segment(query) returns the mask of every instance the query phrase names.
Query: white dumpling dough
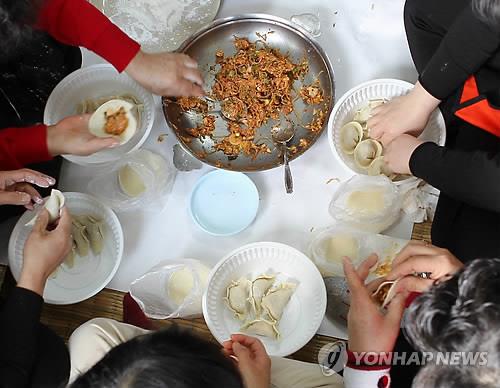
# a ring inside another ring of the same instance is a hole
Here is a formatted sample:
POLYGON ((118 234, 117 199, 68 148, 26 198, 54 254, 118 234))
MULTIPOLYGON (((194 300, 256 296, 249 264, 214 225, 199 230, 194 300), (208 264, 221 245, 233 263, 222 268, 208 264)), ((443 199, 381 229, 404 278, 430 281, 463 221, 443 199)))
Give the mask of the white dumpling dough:
POLYGON ((278 339, 280 334, 276 326, 275 322, 268 321, 264 319, 258 319, 251 321, 244 325, 240 330, 250 334, 264 336, 269 338, 273 338, 278 339))
POLYGON ((118 179, 119 185, 122 191, 128 196, 134 198, 139 196, 145 192, 146 188, 145 184, 139 173, 129 164, 127 164, 121 168, 118 173, 118 179))
POLYGON ((126 129, 118 136, 121 144, 128 142, 134 135, 137 130, 138 125, 137 120, 133 113, 135 105, 127 101, 114 99, 116 100, 111 100, 101 105, 91 116, 89 122, 89 131, 94 135, 98 137, 106 137, 113 136, 105 131, 106 119, 106 115, 110 115, 118 112, 120 108, 124 108, 128 122, 126 129))
POLYGON ((367 215, 372 216, 378 213, 382 212, 385 207, 384 192, 380 189, 369 189, 362 191, 353 191, 348 197, 346 201, 347 208, 353 213, 367 215))
POLYGON ((341 263, 343 257, 347 256, 353 261, 357 261, 359 254, 359 244, 358 240, 354 237, 350 235, 344 234, 340 234, 332 237, 326 242, 326 260, 330 262, 334 262, 341 263))
POLYGON ((383 151, 383 148, 380 142, 372 139, 366 139, 357 144, 356 148, 354 150, 354 159, 358 166, 365 169, 370 167, 374 160, 381 156, 383 151))
MULTIPOLYGON (((60 216, 60 212, 65 203, 65 199, 64 195, 60 191, 56 189, 52 189, 51 194, 43 207, 48 211, 49 215, 49 224, 55 222, 60 216)), ((31 221, 26 224, 26 226, 33 226, 36 222, 38 216, 35 216, 31 221)))
POLYGON ((249 300, 251 283, 249 280, 242 276, 238 281, 234 281, 227 287, 226 294, 226 302, 229 308, 235 315, 238 319, 243 320, 248 316, 249 311, 247 305, 249 300))
POLYGON ((261 302, 262 298, 266 293, 272 286, 275 279, 275 275, 261 275, 252 281, 251 294, 251 303, 255 313, 260 315, 261 306, 261 302))
POLYGON ((191 293, 195 285, 195 280, 194 276, 198 276, 199 286, 203 289, 205 288, 210 270, 209 268, 203 265, 198 265, 192 269, 185 267, 176 271, 171 275, 167 286, 169 299, 177 306, 181 306, 185 300, 191 293), (192 272, 196 270, 196 274, 192 272))
POLYGON ((363 128, 361 124, 355 121, 353 121, 344 125, 340 130, 340 142, 342 150, 347 154, 353 154, 356 147, 363 138, 363 128))

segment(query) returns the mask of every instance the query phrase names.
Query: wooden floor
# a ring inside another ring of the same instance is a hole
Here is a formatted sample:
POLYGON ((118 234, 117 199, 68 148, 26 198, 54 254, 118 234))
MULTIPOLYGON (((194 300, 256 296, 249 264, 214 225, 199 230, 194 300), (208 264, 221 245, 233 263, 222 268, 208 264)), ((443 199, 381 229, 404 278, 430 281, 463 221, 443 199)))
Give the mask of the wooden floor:
MULTIPOLYGON (((77 304, 65 306, 45 305, 42 314, 41 322, 52 328, 52 329, 67 341, 73 330, 86 321, 95 317, 105 317, 122 321, 122 302, 124 294, 121 292, 109 289, 105 289, 95 296, 83 302, 77 304)), ((331 337, 316 335, 307 345, 290 357, 296 359, 309 362, 317 362, 317 355, 322 346, 333 341, 331 337)), ((173 320, 157 321, 158 326, 166 326, 170 325, 174 322, 183 327, 190 328, 201 336, 215 342, 202 317, 197 319, 189 320, 177 319, 173 320)), ((6 266, 0 266, 0 276, 1 294, 5 295, 15 284, 6 266)), ((412 238, 418 240, 425 240, 430 242, 430 223, 415 224, 412 238)))

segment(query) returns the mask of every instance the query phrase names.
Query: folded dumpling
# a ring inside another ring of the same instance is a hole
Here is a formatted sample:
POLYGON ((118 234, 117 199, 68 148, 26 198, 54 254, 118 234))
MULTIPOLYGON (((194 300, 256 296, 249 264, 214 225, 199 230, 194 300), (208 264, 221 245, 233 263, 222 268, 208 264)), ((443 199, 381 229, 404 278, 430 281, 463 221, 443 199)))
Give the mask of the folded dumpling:
POLYGON ((257 319, 247 323, 241 327, 241 331, 250 334, 268 337, 270 338, 279 339, 280 335, 279 331, 276 326, 276 323, 263 319, 257 319))
POLYGON ((248 301, 250 294, 251 281, 242 276, 238 281, 234 281, 227 287, 226 294, 226 302, 229 308, 235 315, 238 319, 243 320, 247 317, 249 312, 248 307, 248 301))
POLYGON ((399 279, 394 281, 385 281, 379 285, 379 287, 372 294, 372 298, 381 308, 385 308, 390 302, 396 294, 396 285, 399 279))
POLYGON ((86 236, 90 244, 91 249, 95 255, 99 255, 103 250, 105 235, 105 223, 101 220, 89 215, 85 215, 81 216, 73 217, 79 224, 85 226, 85 230, 86 236))
MULTIPOLYGON (((65 203, 65 198, 61 191, 56 189, 52 189, 50 197, 47 200, 44 206, 44 208, 48 211, 49 215, 49 224, 51 224, 57 220, 60 216, 60 212, 65 203)), ((37 215, 31 221, 26 224, 26 226, 32 226, 36 223, 37 215)))
POLYGON ((83 257, 88 256, 90 245, 89 241, 86 234, 86 227, 75 219, 72 219, 72 230, 73 240, 76 248, 75 249, 78 256, 83 257))
POLYGON ((250 301, 256 315, 260 315, 261 305, 260 307, 262 298, 266 293, 272 286, 275 280, 275 275, 264 275, 266 274, 258 276, 255 280, 252 281, 251 292, 251 296, 250 301))
POLYGON ((355 121, 353 121, 344 125, 340 130, 340 141, 341 149, 347 154, 353 154, 354 151, 357 145, 362 141, 364 134, 363 128, 361 124, 355 121))
POLYGON ((365 169, 370 167, 374 160, 381 156, 383 151, 383 148, 380 142, 372 139, 367 139, 360 142, 356 147, 354 151, 354 160, 358 166, 365 169))
POLYGON ((261 306, 264 311, 275 321, 279 321, 281 318, 284 310, 296 288, 296 285, 291 283, 282 283, 277 287, 269 290, 266 294, 262 299, 261 306))

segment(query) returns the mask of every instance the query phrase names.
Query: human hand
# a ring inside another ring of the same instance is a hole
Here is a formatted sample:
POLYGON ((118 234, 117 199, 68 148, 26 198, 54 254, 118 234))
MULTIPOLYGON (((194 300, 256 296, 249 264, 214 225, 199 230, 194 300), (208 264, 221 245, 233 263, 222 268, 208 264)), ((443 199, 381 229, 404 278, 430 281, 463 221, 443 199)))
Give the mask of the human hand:
POLYGON ((415 137, 407 134, 404 134, 397 137, 389 144, 384 148, 384 160, 389 170, 397 174, 412 174, 410 167, 410 160, 412 155, 416 148, 424 142, 415 137))
POLYGON ((33 203, 42 203, 43 200, 38 192, 32 185, 46 188, 55 184, 55 179, 39 172, 28 169, 19 169, 21 170, 7 171, 0 171, 0 205, 22 205, 31 210, 33 209, 33 203))
POLYGON ((396 291, 404 289, 410 292, 426 292, 435 282, 442 282, 449 279, 465 265, 446 249, 436 247, 422 241, 410 241, 400 252, 393 261, 391 272, 387 276, 387 280, 393 280, 402 278, 396 286, 396 291), (428 280, 413 275, 417 273, 425 273, 429 274, 428 280))
POLYGON ((376 255, 370 255, 356 270, 350 260, 345 258, 343 263, 344 267, 344 272, 349 286, 351 302, 348 317, 349 349, 354 352, 360 353, 364 352, 387 353, 392 351, 399 333, 401 319, 407 294, 406 292, 398 293, 391 301, 387 308, 387 313, 383 312, 371 297, 372 290, 367 287, 364 283, 368 275, 371 268, 376 265, 378 259, 376 255))
POLYGON ((112 137, 103 138, 94 136, 89 132, 88 125, 89 119, 91 115, 86 114, 84 115, 76 115, 67 117, 58 122, 58 123, 47 128, 47 144, 49 152, 53 156, 65 154, 69 154, 83 156, 87 156, 106 148, 113 148, 121 144, 118 138, 112 137))
POLYGON ((224 342, 223 345, 224 352, 229 356, 233 356, 237 358, 238 363, 237 365, 244 382, 245 388, 269 388, 270 384, 271 366, 271 360, 266 351, 265 347, 259 339, 241 334, 232 334, 230 340, 224 342))
POLYGON ((140 51, 130 63, 126 69, 127 73, 145 88, 158 95, 165 96, 200 96, 204 95, 203 88, 203 80, 196 61, 184 54, 174 53, 164 53, 150 54, 140 51))
POLYGON ((42 296, 48 278, 62 262, 70 251, 72 245, 71 232, 71 217, 67 209, 64 207, 55 229, 48 231, 49 214, 47 210, 43 209, 38 216, 32 231, 27 240, 24 247, 23 258, 23 264, 18 286, 35 292, 42 296))
POLYGON ((418 81, 411 92, 404 96, 398 97, 373 109, 372 116, 368 121, 369 135, 373 138, 379 140, 385 147, 397 137, 405 133, 410 133, 417 136, 422 132, 435 108, 439 105, 440 101, 427 92, 418 81))

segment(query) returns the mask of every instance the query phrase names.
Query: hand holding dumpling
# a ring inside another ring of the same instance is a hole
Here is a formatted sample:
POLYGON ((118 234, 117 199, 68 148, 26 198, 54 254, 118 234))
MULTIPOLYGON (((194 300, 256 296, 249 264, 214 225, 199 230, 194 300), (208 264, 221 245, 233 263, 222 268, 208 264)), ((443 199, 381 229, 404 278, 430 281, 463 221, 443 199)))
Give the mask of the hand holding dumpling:
POLYGON ((33 209, 33 203, 42 203, 43 201, 42 197, 32 185, 45 188, 55 185, 55 179, 39 172, 28 169, 19 169, 21 170, 7 171, 0 171, 0 205, 23 205, 28 209, 33 209))

